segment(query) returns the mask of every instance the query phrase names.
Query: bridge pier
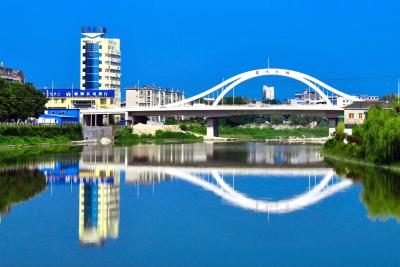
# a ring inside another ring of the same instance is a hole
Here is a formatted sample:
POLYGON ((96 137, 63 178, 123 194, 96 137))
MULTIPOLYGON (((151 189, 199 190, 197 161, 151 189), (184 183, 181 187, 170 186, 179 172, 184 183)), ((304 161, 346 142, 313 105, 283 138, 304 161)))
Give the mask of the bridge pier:
POLYGON ((217 118, 207 118, 207 128, 206 137, 209 138, 218 137, 219 135, 219 119, 217 118))

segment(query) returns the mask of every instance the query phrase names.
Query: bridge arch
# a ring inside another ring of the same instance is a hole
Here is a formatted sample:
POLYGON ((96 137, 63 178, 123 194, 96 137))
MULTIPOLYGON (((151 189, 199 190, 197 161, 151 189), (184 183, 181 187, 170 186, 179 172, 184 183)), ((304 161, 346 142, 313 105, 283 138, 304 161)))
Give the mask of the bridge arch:
POLYGON ((167 105, 168 106, 177 106, 184 105, 204 97, 221 89, 223 90, 218 96, 213 103, 213 106, 217 106, 226 94, 235 87, 240 84, 246 81, 257 77, 266 76, 279 76, 291 78, 300 82, 308 86, 318 93, 327 104, 332 106, 333 104, 325 93, 320 89, 322 88, 346 99, 355 101, 359 100, 355 97, 342 92, 311 76, 300 72, 285 69, 271 68, 265 69, 260 69, 249 71, 236 75, 217 85, 201 93, 191 97, 178 102, 167 105))

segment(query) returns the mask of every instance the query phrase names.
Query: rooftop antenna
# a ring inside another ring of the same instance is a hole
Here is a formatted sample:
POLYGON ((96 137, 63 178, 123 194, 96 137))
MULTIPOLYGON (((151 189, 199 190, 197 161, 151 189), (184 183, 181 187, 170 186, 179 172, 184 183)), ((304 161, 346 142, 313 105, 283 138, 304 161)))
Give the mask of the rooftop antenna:
POLYGON ((270 58, 268 56, 268 70, 270 67, 270 58))

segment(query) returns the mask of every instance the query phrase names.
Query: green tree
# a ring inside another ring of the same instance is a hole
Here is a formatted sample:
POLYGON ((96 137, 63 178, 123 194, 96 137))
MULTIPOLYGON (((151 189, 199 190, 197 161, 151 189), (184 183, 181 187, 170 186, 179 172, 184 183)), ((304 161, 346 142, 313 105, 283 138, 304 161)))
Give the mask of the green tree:
POLYGON ((380 97, 380 100, 385 101, 393 102, 395 99, 396 98, 397 98, 395 94, 394 93, 391 93, 387 94, 382 97, 380 97))
POLYGON ((399 113, 400 111, 400 99, 397 97, 395 97, 393 101, 393 109, 397 112, 399 113))
POLYGON ((178 124, 176 119, 174 118, 176 117, 168 117, 165 121, 166 122, 163 124, 167 125, 174 125, 178 124))
POLYGON ((29 117, 37 117, 44 112, 47 99, 45 95, 41 91, 37 90, 34 86, 30 84, 10 83, 0 79, 0 121, 8 121, 13 120, 17 121, 21 120, 25 120, 29 117))
POLYGON ((272 115, 271 118, 271 123, 274 124, 279 124, 283 123, 284 120, 284 116, 282 115, 272 115))
POLYGON ((345 127, 344 123, 339 123, 336 128, 335 138, 339 141, 343 141, 344 140, 346 136, 345 133, 345 127))
MULTIPOLYGON (((249 100, 246 98, 241 96, 237 96, 233 97, 234 96, 227 96, 229 97, 224 97, 223 102, 224 105, 244 105, 249 103, 249 100)), ((219 103, 222 104, 222 101, 219 103)))
POLYGON ((280 105, 281 103, 282 102, 278 99, 271 99, 273 100, 269 99, 264 99, 262 102, 265 104, 276 105, 280 105))

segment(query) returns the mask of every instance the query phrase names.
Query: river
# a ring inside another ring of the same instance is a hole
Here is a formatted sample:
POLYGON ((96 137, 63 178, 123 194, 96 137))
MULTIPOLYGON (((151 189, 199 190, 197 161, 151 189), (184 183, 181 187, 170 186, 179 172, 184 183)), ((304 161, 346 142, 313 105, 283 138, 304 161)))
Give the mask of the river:
POLYGON ((277 145, 262 143, 197 143, 193 144, 146 144, 127 147, 109 146, 58 147, 45 150, 29 148, 1 154, 0 167, 0 266, 120 266, 125 265, 150 266, 398 266, 400 262, 397 242, 400 238, 400 176, 377 168, 349 165, 324 159, 318 145, 277 145))

